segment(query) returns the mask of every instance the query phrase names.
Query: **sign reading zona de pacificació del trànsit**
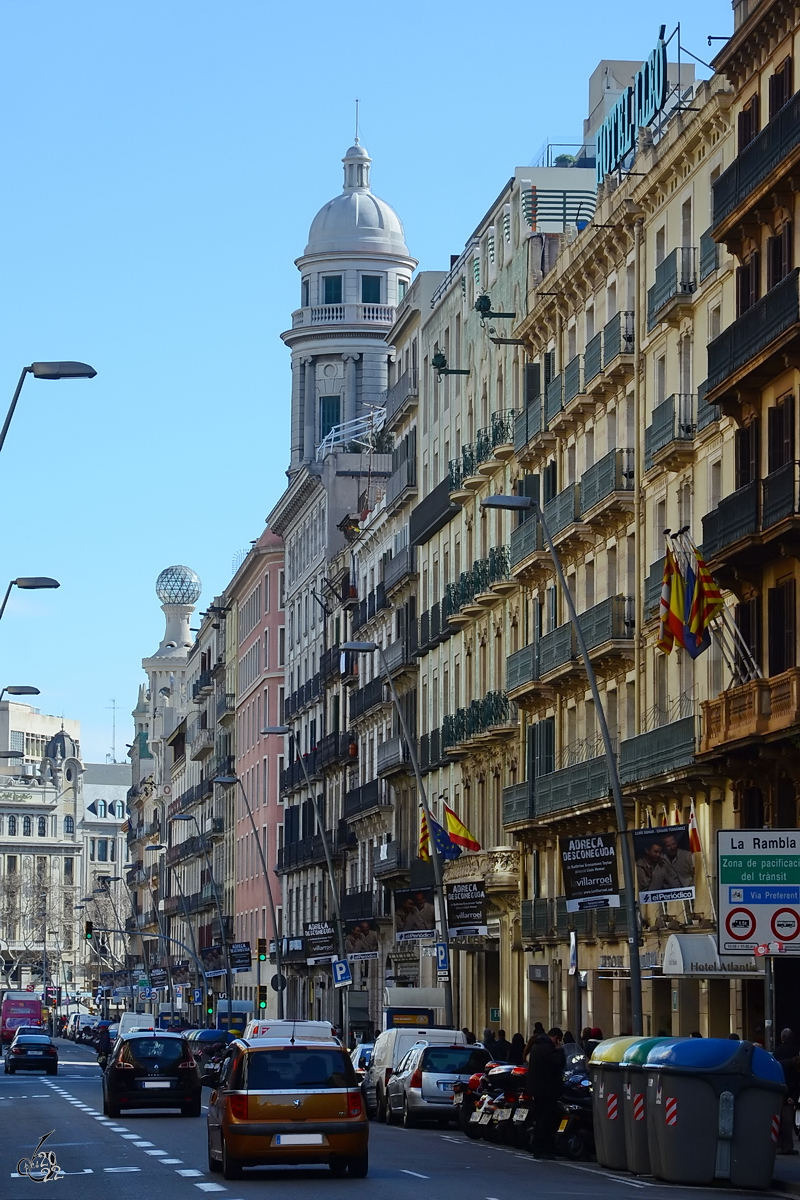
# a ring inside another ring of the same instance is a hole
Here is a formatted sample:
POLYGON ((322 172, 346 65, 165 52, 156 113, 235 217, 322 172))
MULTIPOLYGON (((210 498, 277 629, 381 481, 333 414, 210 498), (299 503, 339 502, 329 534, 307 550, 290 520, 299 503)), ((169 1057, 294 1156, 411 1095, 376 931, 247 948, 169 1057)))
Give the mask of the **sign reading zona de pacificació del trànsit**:
POLYGON ((800 954, 800 830, 759 829, 755 830, 722 830, 717 833, 718 935, 720 956, 734 954, 800 954))

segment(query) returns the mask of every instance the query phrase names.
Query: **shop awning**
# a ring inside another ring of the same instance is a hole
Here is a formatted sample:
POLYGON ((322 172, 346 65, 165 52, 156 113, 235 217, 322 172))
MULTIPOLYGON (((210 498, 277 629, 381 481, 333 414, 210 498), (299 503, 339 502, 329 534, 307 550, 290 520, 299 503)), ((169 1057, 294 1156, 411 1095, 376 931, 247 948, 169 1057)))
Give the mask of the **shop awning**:
POLYGON ((665 945, 662 962, 662 974, 667 977, 689 976, 700 978, 729 977, 743 977, 763 975, 763 962, 750 955, 727 955, 720 959, 716 937, 707 933, 691 934, 671 934, 665 945))

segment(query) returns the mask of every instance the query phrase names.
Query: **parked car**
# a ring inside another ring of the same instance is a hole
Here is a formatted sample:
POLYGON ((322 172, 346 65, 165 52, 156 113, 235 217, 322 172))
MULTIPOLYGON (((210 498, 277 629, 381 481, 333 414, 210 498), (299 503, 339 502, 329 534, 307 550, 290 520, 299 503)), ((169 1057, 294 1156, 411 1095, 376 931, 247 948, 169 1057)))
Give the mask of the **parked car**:
POLYGON ((4 1073, 15 1074, 17 1070, 44 1070, 49 1075, 56 1075, 58 1068, 58 1051, 51 1038, 45 1034, 26 1034, 18 1038, 9 1046, 5 1054, 4 1073))
POLYGON ((424 1041, 428 1044, 451 1046, 465 1044, 464 1034, 460 1030, 428 1028, 394 1027, 379 1034, 375 1041, 363 1086, 363 1093, 369 1116, 384 1120, 386 1115, 386 1089, 389 1080, 400 1062, 415 1043, 424 1041))
POLYGON ((296 1044, 284 1037, 248 1040, 236 1039, 230 1046, 220 1067, 203 1075, 203 1083, 213 1088, 208 1107, 208 1170, 222 1173, 226 1179, 240 1179, 244 1166, 327 1163, 333 1173, 362 1178, 368 1174, 368 1124, 359 1087, 349 1055, 336 1038, 296 1044))
POLYGON ((458 1115, 453 1103, 454 1083, 468 1081, 472 1074, 483 1069, 491 1059, 490 1053, 482 1047, 462 1045, 441 1046, 422 1043, 412 1047, 395 1070, 386 1087, 387 1123, 401 1122, 408 1128, 422 1121, 434 1120, 443 1124, 456 1120, 458 1115))
POLYGON ((118 1037, 103 1073, 103 1112, 110 1117, 119 1117, 121 1108, 180 1108, 183 1116, 200 1117, 202 1089, 199 1070, 188 1043, 181 1035, 165 1031, 134 1030, 118 1037))
POLYGON ((355 1047, 350 1056, 357 1077, 362 1084, 366 1077, 374 1044, 362 1042, 355 1047))

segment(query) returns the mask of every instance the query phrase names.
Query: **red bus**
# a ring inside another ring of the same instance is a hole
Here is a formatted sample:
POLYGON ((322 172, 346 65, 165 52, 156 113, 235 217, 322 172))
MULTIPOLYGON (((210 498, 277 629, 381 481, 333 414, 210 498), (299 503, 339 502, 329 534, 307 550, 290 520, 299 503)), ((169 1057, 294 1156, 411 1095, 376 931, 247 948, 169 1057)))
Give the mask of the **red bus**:
POLYGON ((40 1025, 42 1021, 42 1001, 34 992, 8 990, 4 993, 0 1010, 0 1041, 4 1044, 11 1041, 17 1028, 22 1025, 40 1025))

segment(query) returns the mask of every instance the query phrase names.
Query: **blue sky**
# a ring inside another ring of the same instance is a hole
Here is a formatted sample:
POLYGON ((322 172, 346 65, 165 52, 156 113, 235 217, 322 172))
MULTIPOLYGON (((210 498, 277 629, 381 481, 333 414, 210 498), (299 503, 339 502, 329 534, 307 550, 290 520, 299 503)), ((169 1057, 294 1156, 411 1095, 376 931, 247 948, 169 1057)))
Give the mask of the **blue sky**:
POLYGON ((669 31, 681 20, 683 44, 704 59, 711 55, 705 35, 731 32, 728 0, 696 0, 660 7, 615 3, 507 5, 410 0, 401 6, 189 0, 6 0, 0 7, 0 104, 6 175, 1 201, 4 287, 0 360, 0 409, 4 410, 22 367, 34 360, 77 358, 97 367, 94 381, 27 381, 1 460, 5 499, 4 579, 30 574, 52 574, 63 584, 57 592, 14 592, 0 628, 1 683, 38 685, 42 710, 81 719, 85 759, 102 762, 111 747, 111 699, 117 701, 117 759, 124 757, 143 656, 155 650, 164 626, 153 584, 163 566, 187 562, 203 579, 202 608, 229 580, 233 556, 257 536, 283 485, 288 455, 288 353, 278 338, 299 303, 298 257, 314 213, 341 188, 341 157, 352 140, 354 97, 361 99, 361 133, 374 161, 372 187, 401 214, 411 252, 425 269, 446 268, 516 166, 530 163, 545 140, 580 139, 589 76, 600 58, 645 58, 663 21, 669 31))

